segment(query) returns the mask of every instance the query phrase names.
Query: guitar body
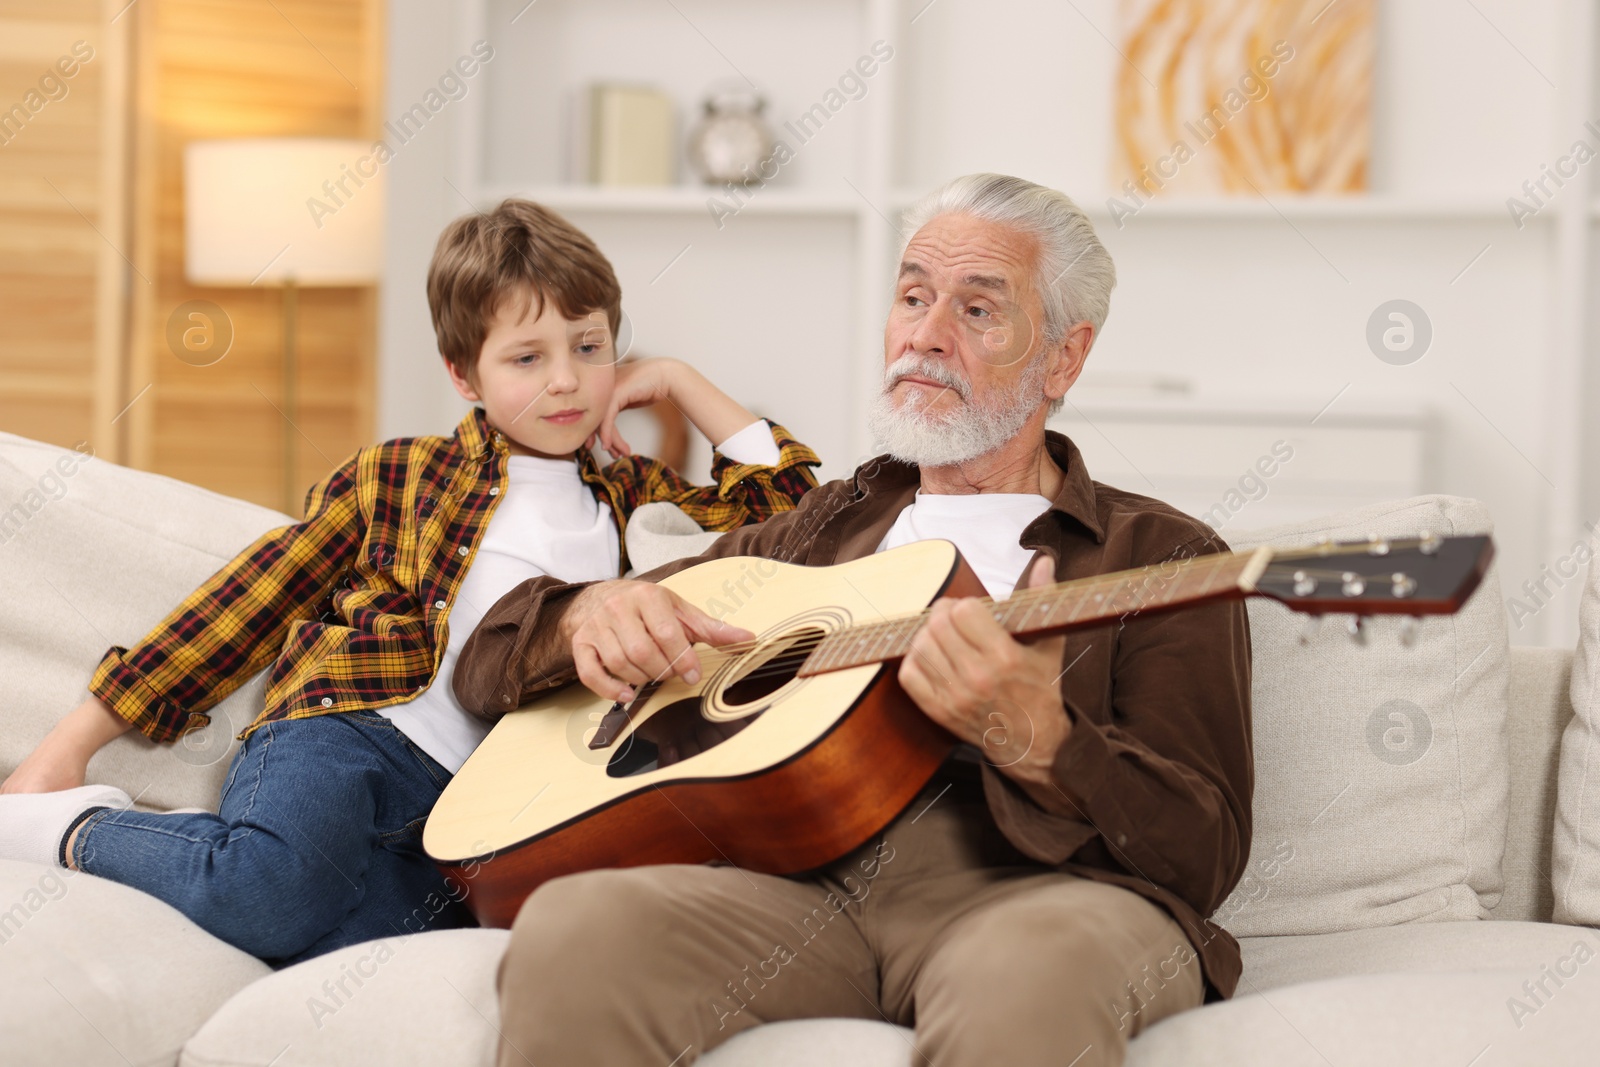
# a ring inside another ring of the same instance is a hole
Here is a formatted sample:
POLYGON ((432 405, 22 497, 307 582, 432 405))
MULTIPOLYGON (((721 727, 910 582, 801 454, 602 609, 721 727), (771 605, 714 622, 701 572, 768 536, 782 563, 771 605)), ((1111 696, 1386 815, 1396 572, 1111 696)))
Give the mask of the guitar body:
POLYGON ((982 585, 951 543, 932 539, 832 567, 805 567, 746 557, 717 559, 679 572, 661 583, 698 607, 757 634, 756 647, 724 655, 701 645, 702 679, 692 687, 675 678, 641 691, 625 712, 575 684, 503 717, 443 792, 425 826, 424 848, 442 868, 471 887, 466 902, 484 926, 509 926, 527 895, 550 878, 597 868, 722 860, 755 871, 787 875, 819 867, 857 847, 889 823, 911 802, 952 750, 955 740, 913 705, 896 682, 898 662, 874 663, 801 678, 794 673, 818 638, 849 627, 921 612, 941 596, 984 596, 982 585))

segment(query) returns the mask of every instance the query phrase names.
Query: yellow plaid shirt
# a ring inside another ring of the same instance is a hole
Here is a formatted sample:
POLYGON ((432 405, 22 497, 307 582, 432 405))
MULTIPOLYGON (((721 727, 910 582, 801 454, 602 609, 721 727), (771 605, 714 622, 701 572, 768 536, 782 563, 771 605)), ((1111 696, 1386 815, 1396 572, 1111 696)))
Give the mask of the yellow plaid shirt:
MULTIPOLYGON (((362 449, 310 491, 305 520, 268 532, 203 584, 131 650, 113 646, 91 677, 90 691, 154 741, 170 741, 210 721, 205 712, 269 666, 264 712, 239 736, 245 737, 265 722, 404 703, 432 683, 447 643, 449 609, 506 484, 507 443, 476 408, 450 437, 403 438, 362 449)), ((705 529, 728 531, 790 509, 817 483, 809 467, 820 463, 813 451, 773 425, 781 459, 775 467, 736 463, 717 452, 713 457, 714 487, 694 486, 654 458, 619 457, 602 470, 587 449, 579 452, 580 476, 612 510, 620 534, 635 508, 654 501, 674 502, 705 529)))

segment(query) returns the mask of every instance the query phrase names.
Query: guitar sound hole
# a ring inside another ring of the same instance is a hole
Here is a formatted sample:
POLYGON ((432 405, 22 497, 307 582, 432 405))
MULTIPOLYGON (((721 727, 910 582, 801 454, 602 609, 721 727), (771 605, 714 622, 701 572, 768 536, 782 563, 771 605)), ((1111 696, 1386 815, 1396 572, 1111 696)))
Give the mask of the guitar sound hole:
POLYGON ((629 777, 655 769, 658 765, 659 751, 658 746, 633 735, 628 738, 607 763, 607 774, 611 777, 629 777))
POLYGON ((733 736, 759 716, 759 712, 742 719, 714 723, 702 716, 700 698, 696 696, 676 701, 659 709, 631 735, 626 745, 607 764, 607 775, 613 777, 629 777, 672 765, 712 748, 733 736))
POLYGON ((821 629, 807 628, 784 636, 786 647, 776 655, 754 666, 743 676, 724 688, 721 702, 730 707, 753 703, 770 695, 792 680, 816 644, 825 634, 821 629))
MULTIPOLYGON (((615 778, 630 777, 669 766, 720 745, 765 713, 762 708, 736 719, 712 721, 702 713, 702 698, 698 694, 661 707, 645 720, 607 764, 607 775, 615 778)), ((720 704, 729 708, 747 706, 762 701, 794 679, 801 665, 826 631, 813 627, 794 631, 778 639, 783 644, 775 655, 750 665, 745 674, 722 689, 720 704)))

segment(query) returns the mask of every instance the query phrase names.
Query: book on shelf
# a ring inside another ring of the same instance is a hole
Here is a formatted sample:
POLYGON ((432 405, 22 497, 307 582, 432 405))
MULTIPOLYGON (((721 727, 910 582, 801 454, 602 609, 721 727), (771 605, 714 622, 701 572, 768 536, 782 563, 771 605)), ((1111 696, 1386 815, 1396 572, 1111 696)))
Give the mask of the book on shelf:
POLYGON ((601 186, 665 186, 675 183, 675 110, 671 98, 651 87, 602 83, 591 86, 588 96, 588 181, 601 186))

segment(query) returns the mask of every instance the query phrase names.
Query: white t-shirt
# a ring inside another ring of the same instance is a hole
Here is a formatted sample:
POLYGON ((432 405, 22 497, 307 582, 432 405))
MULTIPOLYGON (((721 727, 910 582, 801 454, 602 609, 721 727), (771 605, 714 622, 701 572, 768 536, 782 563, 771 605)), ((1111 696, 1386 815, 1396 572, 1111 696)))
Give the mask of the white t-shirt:
MULTIPOLYGON (((446 647, 433 683, 409 701, 379 709, 419 747, 453 775, 489 731, 491 724, 461 708, 451 685, 455 663, 464 644, 492 605, 522 582, 546 574, 568 582, 614 579, 620 574, 620 537, 611 507, 603 505, 579 475, 577 461, 511 455, 501 497, 449 609, 446 647)), ((759 420, 724 441, 717 449, 734 462, 772 466, 778 462, 779 451, 766 421, 759 420)))
POLYGON ((942 539, 953 541, 994 600, 1008 599, 1035 552, 1021 546, 1020 539, 1025 528, 1052 505, 1050 499, 1038 494, 975 493, 971 494, 931 494, 918 490, 912 503, 904 508, 878 547, 879 552, 921 540, 942 539))

